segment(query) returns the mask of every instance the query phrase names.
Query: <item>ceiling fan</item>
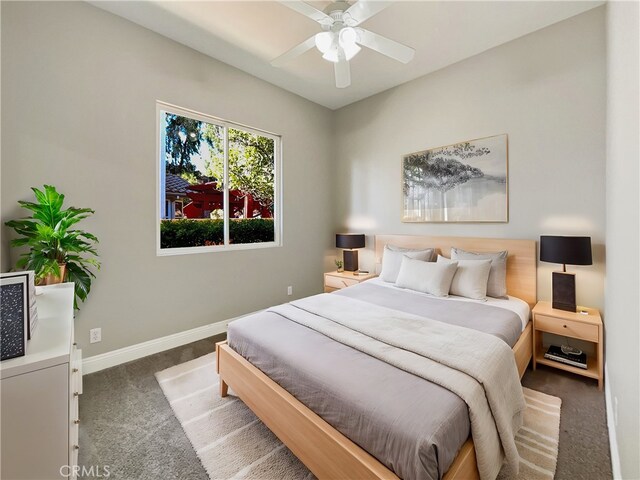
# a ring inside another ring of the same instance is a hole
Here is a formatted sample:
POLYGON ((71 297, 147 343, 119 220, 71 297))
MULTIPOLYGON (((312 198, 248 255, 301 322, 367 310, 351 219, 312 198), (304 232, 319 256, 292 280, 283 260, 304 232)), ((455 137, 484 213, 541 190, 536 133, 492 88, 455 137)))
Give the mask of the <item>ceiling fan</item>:
POLYGON ((334 63, 336 87, 341 88, 347 87, 351 84, 349 62, 364 46, 405 64, 411 61, 415 53, 414 49, 358 26, 394 2, 388 1, 374 1, 360 0, 350 5, 346 0, 339 0, 327 6, 323 12, 302 1, 281 1, 284 5, 314 20, 320 24, 323 31, 314 35, 275 59, 270 63, 274 66, 279 67, 309 50, 315 46, 323 55, 324 59, 334 63))

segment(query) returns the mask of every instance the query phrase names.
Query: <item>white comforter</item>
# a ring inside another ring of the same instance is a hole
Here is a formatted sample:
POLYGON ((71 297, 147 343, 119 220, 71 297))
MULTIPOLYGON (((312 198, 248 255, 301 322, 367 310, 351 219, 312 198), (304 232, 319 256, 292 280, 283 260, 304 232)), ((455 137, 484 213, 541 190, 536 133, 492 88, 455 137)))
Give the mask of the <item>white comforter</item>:
POLYGON ((507 344, 493 336, 470 329, 451 325, 341 296, 322 294, 269 309, 295 322, 313 329, 333 339, 448 389, 463 399, 468 405, 479 473, 482 480, 494 480, 498 474, 505 458, 512 472, 518 472, 519 458, 514 439, 516 433, 521 426, 525 403, 513 353, 507 344))

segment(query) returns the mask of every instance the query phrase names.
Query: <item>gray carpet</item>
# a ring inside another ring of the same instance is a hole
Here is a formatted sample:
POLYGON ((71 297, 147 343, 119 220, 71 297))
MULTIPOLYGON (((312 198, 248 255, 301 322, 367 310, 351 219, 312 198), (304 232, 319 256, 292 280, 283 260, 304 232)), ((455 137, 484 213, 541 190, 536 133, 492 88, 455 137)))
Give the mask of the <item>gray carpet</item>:
POLYGON ((79 464, 88 467, 109 465, 110 479, 154 479, 209 480, 207 475, 154 377, 154 373, 174 365, 188 361, 214 351, 214 342, 224 339, 214 337, 154 355, 109 369, 84 376, 83 393, 80 397, 80 415, 79 464))
MULTIPOLYGON (((109 465, 110 479, 161 479, 208 480, 206 474, 154 377, 154 373, 213 351, 215 342, 223 338, 214 337, 154 355, 84 377, 84 393, 80 398, 80 442, 79 461, 84 467, 109 465)), ((597 391, 596 382, 542 366, 537 372, 529 370, 523 380, 523 386, 559 397, 563 399, 560 430, 560 446, 556 476, 557 480, 606 480, 612 478, 603 393, 597 391)))
POLYGON ((522 382, 525 387, 562 398, 559 452, 555 480, 605 480, 612 479, 612 474, 608 431, 606 416, 604 392, 598 391, 596 381, 544 366, 539 366, 535 372, 530 369, 526 372, 522 382))

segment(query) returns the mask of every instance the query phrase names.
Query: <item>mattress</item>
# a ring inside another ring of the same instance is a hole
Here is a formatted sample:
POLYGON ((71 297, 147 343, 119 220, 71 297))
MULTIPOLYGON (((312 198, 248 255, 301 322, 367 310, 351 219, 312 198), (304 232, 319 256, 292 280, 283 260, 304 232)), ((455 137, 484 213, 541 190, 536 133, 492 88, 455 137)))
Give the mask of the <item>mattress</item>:
MULTIPOLYGON (((335 428, 372 455, 403 479, 437 479, 443 477, 470 433, 470 424, 467 406, 458 396, 443 388, 335 341, 315 331, 290 321, 275 313, 266 311, 242 318, 229 325, 228 342, 231 347, 335 428)), ((422 296, 371 282, 364 283, 331 294, 348 296, 379 305, 482 331, 497 336, 513 347, 520 334, 522 322, 519 315, 509 309, 491 305, 422 296)))

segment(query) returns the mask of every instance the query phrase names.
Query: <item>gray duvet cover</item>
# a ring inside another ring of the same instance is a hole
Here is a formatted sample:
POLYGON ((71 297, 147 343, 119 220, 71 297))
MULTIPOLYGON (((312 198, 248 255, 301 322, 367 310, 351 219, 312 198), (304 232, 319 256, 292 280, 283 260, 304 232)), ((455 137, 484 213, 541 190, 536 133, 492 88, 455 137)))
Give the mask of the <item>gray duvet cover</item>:
MULTIPOLYGON (((374 456, 402 479, 439 479, 445 473, 471 432, 467 406, 458 396, 443 388, 335 341, 272 312, 263 312, 242 318, 229 325, 228 340, 230 346, 335 428, 374 456)), ((486 332, 497 336, 513 347, 520 333, 521 321, 515 313, 496 307, 470 302, 457 302, 421 296, 380 286, 364 283, 335 293, 406 312, 486 332)))

